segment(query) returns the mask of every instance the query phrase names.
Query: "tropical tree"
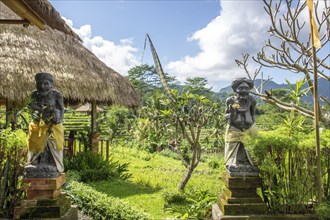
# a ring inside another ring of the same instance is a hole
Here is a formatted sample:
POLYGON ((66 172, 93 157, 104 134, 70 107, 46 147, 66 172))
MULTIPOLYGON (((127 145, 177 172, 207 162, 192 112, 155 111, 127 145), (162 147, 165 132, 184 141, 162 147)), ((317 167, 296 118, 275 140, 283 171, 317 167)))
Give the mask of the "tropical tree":
POLYGON ((219 109, 220 109, 218 103, 212 101, 203 96, 190 93, 180 93, 176 90, 172 90, 171 92, 173 100, 168 98, 163 100, 163 104, 170 107, 169 108, 161 111, 163 117, 168 118, 170 122, 175 129, 175 142, 172 146, 172 150, 177 153, 186 169, 185 174, 177 189, 183 191, 193 172, 200 162, 202 147, 200 142, 201 140, 201 131, 209 122, 220 114, 219 109), (187 142, 188 146, 183 145, 183 139, 187 142))
POLYGON ((173 128, 166 118, 162 117, 162 111, 168 109, 168 107, 162 104, 165 97, 163 92, 157 90, 152 96, 147 98, 144 105, 139 111, 139 117, 136 122, 135 129, 133 133, 134 139, 137 143, 138 146, 151 152, 160 151, 167 147, 169 144, 169 140, 172 140, 175 135, 173 134, 174 130, 173 128))
POLYGON ((211 90, 213 88, 207 88, 207 86, 208 82, 206 78, 202 77, 194 77, 192 78, 188 77, 185 82, 183 87, 183 91, 199 95, 203 95, 204 96, 209 97, 213 94, 211 90))
POLYGON ((103 135, 107 136, 111 143, 113 142, 115 138, 118 138, 126 135, 127 136, 131 128, 130 127, 133 122, 134 122, 135 118, 133 111, 123 106, 115 105, 110 108, 106 110, 102 116, 101 115, 98 121, 100 129, 101 135, 103 135))
POLYGON ((201 131, 213 117, 215 117, 218 112, 218 103, 214 103, 212 102, 204 96, 196 95, 188 92, 180 94, 177 90, 171 90, 166 79, 166 76, 163 71, 157 54, 149 36, 149 35, 146 36, 149 41, 155 64, 157 72, 159 76, 165 92, 166 98, 163 102, 165 106, 168 106, 168 110, 162 110, 163 116, 170 118, 171 123, 176 129, 177 136, 176 141, 176 145, 173 149, 180 157, 183 164, 186 168, 186 172, 181 182, 178 184, 178 190, 183 191, 193 172, 200 162, 201 156, 201 146, 200 141, 201 135, 201 131), (188 155, 182 151, 181 138, 188 142, 189 148, 189 155, 188 155))
MULTIPOLYGON (((128 78, 133 85, 138 94, 141 99, 142 103, 144 103, 147 97, 150 97, 155 91, 160 89, 162 85, 161 84, 159 77, 154 67, 146 64, 145 64, 131 68, 128 72, 128 78)), ((173 83, 175 80, 175 78, 170 76, 169 75, 165 73, 166 78, 169 83, 173 83)))
MULTIPOLYGON (((310 34, 306 36, 306 32, 309 32, 309 23, 303 19, 305 11, 307 8, 305 1, 283 0, 263 0, 266 12, 269 16, 271 23, 269 30, 269 38, 263 48, 257 55, 252 57, 253 61, 261 66, 252 72, 249 68, 248 65, 251 60, 249 54, 243 54, 242 60, 236 60, 237 64, 242 67, 250 79, 256 79, 256 77, 262 74, 261 67, 279 68, 287 71, 292 74, 302 74, 304 79, 307 84, 308 89, 303 89, 300 81, 298 85, 300 90, 296 90, 298 87, 294 88, 291 86, 292 92, 290 92, 295 101, 291 102, 280 100, 270 91, 262 92, 261 88, 256 88, 256 95, 260 96, 265 101, 277 106, 282 109, 289 112, 293 110, 307 117, 314 117, 314 111, 302 106, 297 103, 302 95, 313 95, 313 65, 312 52, 313 48, 310 34)), ((315 1, 314 11, 318 28, 320 35, 321 47, 316 50, 317 77, 321 80, 330 81, 330 78, 328 74, 330 70, 329 61, 330 54, 329 50, 330 44, 329 26, 330 16, 330 12, 329 1, 325 0, 315 1)), ((326 111, 321 109, 319 114, 320 120, 326 128, 330 128, 330 116, 326 111)), ((329 97, 319 97, 330 106, 329 97)))

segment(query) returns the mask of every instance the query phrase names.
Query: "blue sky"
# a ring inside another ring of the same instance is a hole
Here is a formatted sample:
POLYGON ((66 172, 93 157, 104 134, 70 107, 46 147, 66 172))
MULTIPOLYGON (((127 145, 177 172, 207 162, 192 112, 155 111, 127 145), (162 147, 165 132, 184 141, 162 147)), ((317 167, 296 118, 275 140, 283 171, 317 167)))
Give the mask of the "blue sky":
MULTIPOLYGON (((142 61, 145 34, 149 33, 159 56, 164 69, 168 73, 176 77, 180 82, 184 82, 187 77, 205 77, 215 92, 226 86, 235 78, 245 76, 244 72, 236 66, 235 59, 240 59, 242 53, 248 53, 253 55, 261 49, 268 35, 269 19, 263 8, 262 0, 255 1, 243 0, 169 0, 157 1, 147 0, 143 1, 113 0, 94 1, 80 0, 50 0, 51 3, 67 21, 70 26, 77 32, 84 41, 84 45, 99 57, 103 62, 123 75, 127 75, 127 71, 136 65, 147 63, 153 65, 150 49, 147 45, 142 61)), ((277 83, 283 83, 286 78, 293 82, 303 76, 284 73, 273 74, 274 69, 264 70, 264 76, 271 75, 277 83)))

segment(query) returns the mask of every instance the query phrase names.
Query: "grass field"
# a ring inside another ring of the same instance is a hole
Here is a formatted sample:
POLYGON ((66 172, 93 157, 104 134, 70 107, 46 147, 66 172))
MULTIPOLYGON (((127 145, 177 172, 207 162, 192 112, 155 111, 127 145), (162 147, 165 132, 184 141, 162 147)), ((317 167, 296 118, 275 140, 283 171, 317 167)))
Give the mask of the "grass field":
MULTIPOLYGON (((162 219, 174 217, 176 213, 165 212, 166 202, 163 195, 167 191, 176 191, 179 183, 184 175, 185 169, 179 160, 156 153, 152 154, 135 148, 116 146, 111 149, 111 156, 121 163, 129 163, 128 170, 132 175, 130 179, 125 181, 121 180, 113 180, 94 182, 88 184, 99 191, 124 200, 128 202, 133 206, 149 213, 153 219, 162 219)), ((224 171, 223 167, 214 169, 210 168, 207 164, 208 159, 213 160, 218 159, 220 164, 224 163, 221 155, 215 155, 206 158, 204 163, 200 163, 186 187, 185 192, 194 193, 194 192, 207 191, 216 197, 224 187, 222 179, 222 175, 224 171)))

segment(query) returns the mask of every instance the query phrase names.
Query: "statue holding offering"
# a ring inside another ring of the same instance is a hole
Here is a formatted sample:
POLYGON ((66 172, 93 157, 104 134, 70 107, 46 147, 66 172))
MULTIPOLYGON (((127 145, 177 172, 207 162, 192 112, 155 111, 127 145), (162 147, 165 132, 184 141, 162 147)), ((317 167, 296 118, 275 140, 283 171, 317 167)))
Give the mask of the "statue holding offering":
POLYGON ((249 153, 245 147, 243 143, 243 138, 247 135, 256 135, 257 129, 255 125, 255 110, 256 102, 254 98, 249 94, 254 85, 252 80, 245 78, 238 78, 232 82, 232 88, 235 94, 234 96, 229 97, 226 101, 226 107, 225 116, 228 120, 226 131, 225 160, 226 167, 227 171, 233 175, 244 175, 254 173, 257 175, 258 171, 258 167, 253 165, 253 163, 249 153))
POLYGON ((26 176, 29 177, 55 177, 60 173, 64 171, 63 158, 64 135, 64 131, 62 123, 64 114, 64 107, 63 98, 60 92, 54 89, 53 90, 54 78, 51 74, 42 72, 35 75, 36 86, 37 90, 33 91, 30 96, 29 104, 29 108, 31 112, 33 121, 29 124, 28 143, 28 147, 27 166, 25 166, 26 176))

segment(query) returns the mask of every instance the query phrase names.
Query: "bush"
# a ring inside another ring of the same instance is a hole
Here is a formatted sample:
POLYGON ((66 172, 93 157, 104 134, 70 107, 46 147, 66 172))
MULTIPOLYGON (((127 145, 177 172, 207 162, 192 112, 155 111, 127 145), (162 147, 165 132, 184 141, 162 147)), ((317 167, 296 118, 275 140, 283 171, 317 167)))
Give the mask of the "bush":
MULTIPOLYGON (((316 163, 315 143, 313 134, 307 134, 299 132, 288 134, 286 129, 280 128, 274 131, 260 132, 258 137, 247 139, 245 143, 250 150, 251 154, 260 168, 260 174, 263 180, 262 194, 264 199, 268 206, 271 213, 300 214, 313 213, 314 211, 310 206, 315 200, 317 194, 317 190, 315 182, 316 176, 316 163)), ((329 131, 324 131, 321 135, 321 147, 324 148, 328 147, 329 131)), ((329 154, 321 154, 322 164, 322 170, 326 171, 328 166, 326 162, 329 158, 329 154)), ((328 172, 323 177, 325 186, 329 185, 328 172)), ((325 188, 324 192, 329 192, 325 188)))
POLYGON ((186 195, 184 193, 177 190, 174 190, 166 189, 162 191, 162 195, 165 201, 166 206, 167 205, 174 204, 182 204, 186 202, 187 202, 186 197, 186 195))
POLYGON ((207 163, 208 165, 211 169, 216 169, 220 167, 220 165, 219 160, 218 160, 212 159, 214 160, 211 160, 207 163))
POLYGON ((321 203, 321 204, 317 206, 316 211, 317 216, 321 219, 324 220, 329 220, 330 218, 330 203, 321 203))
POLYGON ((111 108, 106 111, 104 115, 100 116, 98 121, 100 130, 100 134, 107 139, 109 139, 111 143, 115 140, 113 139, 118 139, 129 135, 129 131, 130 131, 132 125, 136 119, 133 113, 135 113, 134 112, 126 107, 117 105, 113 105, 111 108))
POLYGON ((106 194, 99 192, 95 190, 91 187, 85 184, 74 181, 71 181, 64 189, 67 193, 72 199, 82 210, 86 214, 96 220, 121 219, 138 220, 142 220, 149 219, 149 216, 144 212, 136 209, 129 205, 129 204, 122 201, 120 199, 108 196, 106 194))
POLYGON ((24 165, 26 158, 26 140, 27 138, 25 132, 21 130, 12 131, 11 129, 5 129, 0 132, 0 194, 0 217, 11 218, 13 214, 13 210, 16 205, 20 202, 24 195, 22 177, 24 173, 24 165))
POLYGON ((165 209, 169 212, 174 213, 178 213, 176 218, 185 219, 210 219, 212 212, 212 206, 216 201, 216 196, 212 195, 207 191, 200 190, 196 191, 192 190, 193 191, 182 193, 184 192, 172 191, 173 192, 167 191, 163 194, 165 199, 168 203, 169 208, 165 209), (183 206, 181 205, 186 204, 183 206))
POLYGON ((107 161, 103 159, 102 155, 97 154, 89 151, 85 152, 81 152, 77 154, 72 156, 68 156, 64 158, 64 162, 66 170, 71 171, 76 171, 79 175, 80 178, 79 181, 86 182, 91 181, 106 180, 111 178, 115 178, 128 179, 131 175, 127 173, 128 162, 121 164, 117 161, 115 161, 111 158, 107 161))

